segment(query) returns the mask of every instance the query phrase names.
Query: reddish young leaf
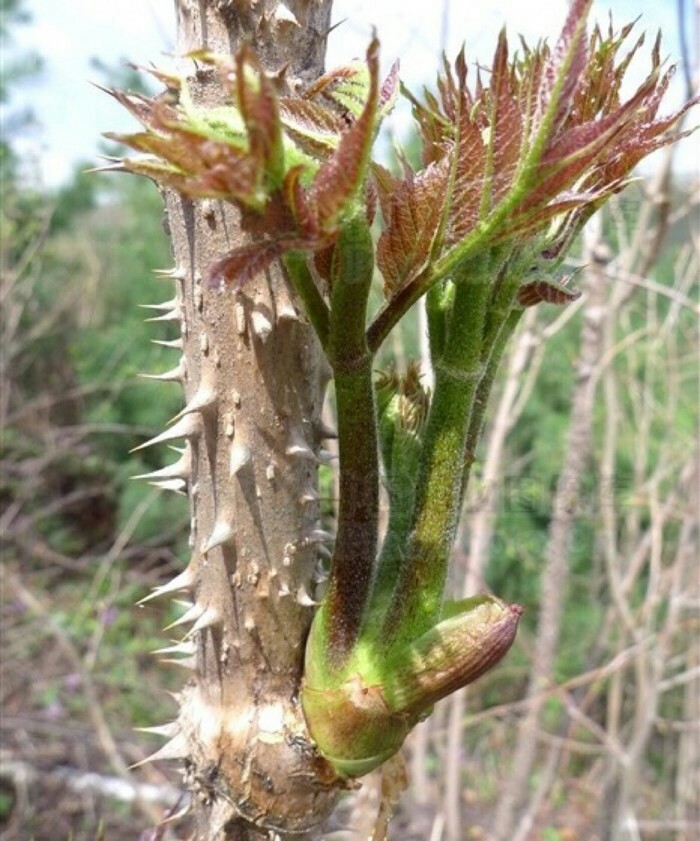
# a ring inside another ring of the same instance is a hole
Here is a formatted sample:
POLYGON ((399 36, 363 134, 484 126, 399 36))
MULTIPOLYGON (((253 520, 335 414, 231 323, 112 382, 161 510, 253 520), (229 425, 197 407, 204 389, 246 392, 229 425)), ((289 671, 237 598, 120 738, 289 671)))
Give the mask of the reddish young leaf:
POLYGON ((162 158, 184 173, 194 173, 201 167, 201 157, 193 146, 179 137, 168 137, 150 132, 142 132, 131 134, 119 134, 110 132, 103 135, 108 139, 127 146, 134 150, 162 158))
POLYGON ((595 164, 602 153, 609 155, 616 137, 624 131, 627 122, 653 87, 655 82, 647 80, 631 99, 611 114, 596 120, 570 128, 560 136, 553 139, 538 166, 539 182, 528 194, 521 206, 521 211, 526 211, 551 200, 559 193, 567 189, 581 177, 589 167, 595 164))
POLYGON ((487 151, 478 125, 470 119, 465 109, 460 116, 459 125, 459 134, 454 153, 458 156, 448 218, 447 244, 452 244, 464 238, 479 222, 487 162, 487 151))
POLYGON ((296 166, 288 171, 283 182, 283 192, 284 200, 296 224, 297 228, 304 236, 314 238, 318 235, 317 218, 313 208, 309 203, 307 196, 302 187, 300 180, 304 172, 304 166, 296 166))
POLYGON ((279 184, 282 178, 284 163, 280 118, 276 94, 272 83, 249 46, 245 46, 236 54, 236 85, 238 105, 247 129, 249 144, 249 153, 254 160, 260 161, 262 168, 268 176, 273 184, 279 184))
POLYGON ((364 177, 374 136, 378 97, 378 41, 374 39, 367 50, 367 61, 370 77, 369 95, 361 114, 342 136, 337 149, 329 159, 322 164, 315 177, 308 194, 309 203, 314 208, 320 229, 328 234, 336 229, 340 214, 357 193, 364 177))
MULTIPOLYGON (((131 135, 111 135, 116 139, 137 150, 149 153, 173 165, 180 175, 188 179, 189 188, 185 189, 190 195, 234 199, 251 206, 256 206, 259 200, 257 189, 257 172, 254 161, 241 150, 229 144, 219 143, 179 128, 169 134, 142 133, 131 135)), ((131 166, 128 160, 125 166, 131 166)))
POLYGON ((152 100, 140 94, 129 94, 113 89, 104 88, 96 86, 111 96, 124 107, 145 127, 152 130, 160 130, 170 120, 177 120, 177 113, 175 109, 170 103, 160 100, 152 100))
POLYGON ((502 30, 493 63, 490 88, 491 110, 489 141, 492 174, 486 187, 490 194, 484 196, 484 209, 487 210, 496 205, 510 189, 520 160, 523 130, 522 117, 517 105, 508 60, 508 48, 505 32, 502 30))
POLYGON ((536 131, 542 119, 552 106, 552 97, 557 96, 555 115, 551 130, 556 132, 566 118, 572 103, 574 93, 587 62, 585 23, 593 0, 573 0, 566 20, 555 47, 543 68, 537 96, 537 111, 532 125, 536 131))
POLYGON ((379 239, 377 247, 377 263, 383 275, 385 294, 389 296, 409 282, 425 268, 431 253, 433 242, 441 222, 450 164, 448 157, 431 165, 417 175, 411 175, 394 190, 390 200, 388 214, 385 218, 386 226, 379 239))
POLYGON ((572 302, 581 297, 581 290, 565 286, 572 278, 566 277, 556 282, 545 280, 538 280, 526 284, 519 289, 517 296, 517 302, 521 307, 526 308, 541 303, 550 303, 564 305, 572 302))
POLYGON ((380 88, 378 100, 378 110, 381 115, 385 114, 393 108, 399 91, 399 62, 397 59, 392 65, 389 73, 380 88))
POLYGON ((386 220, 390 217, 391 209, 391 200, 394 193, 402 182, 401 179, 395 176, 385 167, 373 161, 371 167, 371 172, 382 216, 386 220))
POLYGON ((154 158, 128 158, 123 161, 121 168, 126 171, 149 178, 157 184, 177 190, 184 193, 191 194, 187 192, 190 180, 189 176, 184 174, 168 163, 154 158))
POLYGON ((227 284, 239 288, 259 274, 268 269, 275 260, 288 251, 293 250, 302 250, 307 247, 308 243, 290 236, 269 240, 253 242, 233 250, 220 259, 211 264, 208 270, 207 283, 211 286, 221 288, 227 284))
POLYGON ((330 286, 333 269, 333 263, 335 251, 335 244, 324 247, 313 255, 313 266, 318 275, 325 283, 327 288, 330 286))
POLYGON ((316 158, 327 156, 336 148, 345 125, 340 117, 334 112, 318 103, 300 98, 285 97, 280 100, 280 116, 286 133, 300 148, 316 158))

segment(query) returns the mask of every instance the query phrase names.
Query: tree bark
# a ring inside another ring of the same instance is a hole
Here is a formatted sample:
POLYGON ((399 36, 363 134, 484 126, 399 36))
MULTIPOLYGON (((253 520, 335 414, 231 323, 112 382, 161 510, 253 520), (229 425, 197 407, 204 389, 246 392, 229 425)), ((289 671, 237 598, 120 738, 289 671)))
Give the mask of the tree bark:
MULTIPOLYGON (((328 373, 312 329, 302 319, 278 268, 259 275, 237 293, 207 287, 207 267, 246 238, 235 209, 224 202, 193 201, 168 191, 165 198, 174 258, 175 299, 163 320, 180 320, 182 356, 172 375, 183 383, 187 404, 164 438, 186 438, 183 455, 166 481, 186 481, 190 500, 192 557, 185 571, 160 592, 190 591, 193 602, 181 624, 193 623, 180 650, 193 643, 194 677, 179 695, 180 713, 161 756, 184 758, 187 784, 192 789, 198 840, 235 841, 308 830, 326 817, 334 802, 337 782, 311 745, 297 699, 303 664, 304 643, 312 616, 310 593, 317 554, 316 456, 321 438, 320 410, 328 373)), ((243 38, 251 44, 268 71, 279 73, 292 89, 322 73, 331 0, 228 0, 176 0, 179 55, 202 49, 220 53, 234 52, 243 38)), ((208 68, 188 77, 193 103, 202 106, 221 105, 221 88, 208 68)), ((183 72, 192 72, 193 61, 183 59, 183 72)))

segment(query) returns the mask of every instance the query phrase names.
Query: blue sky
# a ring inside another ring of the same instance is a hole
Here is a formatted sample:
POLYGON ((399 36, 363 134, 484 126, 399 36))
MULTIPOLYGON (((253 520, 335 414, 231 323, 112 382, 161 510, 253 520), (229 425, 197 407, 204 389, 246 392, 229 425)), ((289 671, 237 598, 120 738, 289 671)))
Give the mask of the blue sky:
MULTIPOLYGON (((15 50, 34 49, 44 56, 45 70, 41 79, 15 93, 13 107, 31 102, 42 129, 20 139, 20 150, 35 156, 42 179, 49 187, 65 181, 78 161, 95 160, 100 134, 105 131, 127 131, 134 128, 133 122, 111 99, 88 83, 101 77, 89 64, 96 55, 107 65, 115 65, 125 58, 143 64, 150 62, 167 66, 167 54, 174 49, 174 25, 173 0, 120 0, 112 3, 101 0, 26 0, 33 21, 14 30, 15 50)), ((376 25, 382 44, 382 57, 387 67, 397 55, 402 61, 402 76, 414 89, 433 77, 442 46, 453 55, 464 40, 470 60, 489 61, 499 29, 505 21, 511 34, 521 33, 531 42, 543 35, 554 37, 564 18, 567 0, 436 0, 431 4, 416 0, 335 0, 333 21, 346 20, 329 37, 328 66, 332 66, 363 54, 372 25, 376 25)), ((643 15, 638 27, 654 32, 661 27, 664 37, 664 52, 674 63, 680 59, 676 0, 597 0, 593 15, 605 23, 610 8, 618 25, 643 15)), ((700 169, 700 159, 693 139, 684 143, 681 162, 684 169, 700 169)), ((668 99, 668 110, 681 99, 682 87, 678 73, 677 84, 668 99)), ((691 50, 696 48, 697 34, 690 28, 691 50)), ((398 132, 405 123, 405 113, 397 118, 398 132)), ((684 0, 690 17, 694 0, 684 0)))

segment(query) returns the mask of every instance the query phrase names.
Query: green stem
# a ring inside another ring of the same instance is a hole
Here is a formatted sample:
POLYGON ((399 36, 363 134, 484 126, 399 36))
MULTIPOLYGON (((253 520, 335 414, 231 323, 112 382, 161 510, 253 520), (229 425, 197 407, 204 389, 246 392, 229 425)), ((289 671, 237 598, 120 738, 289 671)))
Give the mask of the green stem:
POLYGON ((327 353, 334 372, 338 422, 339 472, 339 499, 336 539, 327 594, 318 619, 323 629, 319 643, 328 647, 325 656, 334 669, 341 667, 355 643, 368 598, 376 558, 379 496, 378 439, 372 375, 372 357, 367 347, 365 333, 367 302, 374 269, 374 255, 371 235, 363 213, 358 213, 343 225, 335 249, 328 345, 327 353))
POLYGON ((326 348, 328 342, 329 326, 329 309, 320 292, 308 267, 308 258, 306 252, 294 251, 286 254, 283 259, 287 275, 294 290, 302 302, 306 314, 324 349, 326 348))
POLYGON ((365 618, 367 623, 363 629, 363 636, 370 638, 380 626, 391 598, 405 554, 408 537, 411 528, 415 491, 415 464, 418 454, 419 441, 410 437, 412 433, 397 428, 392 442, 391 471, 391 480, 389 484, 389 499, 390 511, 386 532, 377 563, 377 568, 371 596, 371 611, 365 618))
POLYGON ((484 374, 479 384, 475 397, 466 440, 464 468, 460 498, 460 508, 466 492, 472 466, 475 460, 476 450, 482 435, 486 412, 496 375, 502 359, 504 351, 523 314, 523 309, 516 309, 511 311, 501 328, 490 348, 490 353, 484 374))
POLYGON ((454 297, 454 288, 452 284, 441 284, 432 286, 426 295, 426 312, 427 318, 431 361, 435 365, 442 354, 445 345, 447 320, 454 297))
POLYGON ((440 613, 448 559, 452 546, 458 520, 466 439, 475 395, 482 376, 482 351, 484 326, 491 287, 488 281, 488 266, 482 264, 471 271, 469 276, 455 280, 455 296, 443 353, 436 366, 435 390, 426 429, 417 486, 412 528, 405 558, 401 566, 386 630, 397 641, 419 636, 433 626, 440 613))

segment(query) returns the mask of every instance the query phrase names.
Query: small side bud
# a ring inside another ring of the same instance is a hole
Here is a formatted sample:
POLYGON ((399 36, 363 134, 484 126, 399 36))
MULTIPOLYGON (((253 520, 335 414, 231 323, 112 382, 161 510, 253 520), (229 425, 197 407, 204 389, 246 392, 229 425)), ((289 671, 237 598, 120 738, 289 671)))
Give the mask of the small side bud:
POLYGON ((387 699, 393 711, 400 714, 420 715, 446 696, 474 681, 503 658, 513 643, 523 609, 520 605, 507 604, 490 596, 480 596, 454 603, 449 610, 450 614, 387 664, 387 674, 391 675, 386 684, 387 699))

